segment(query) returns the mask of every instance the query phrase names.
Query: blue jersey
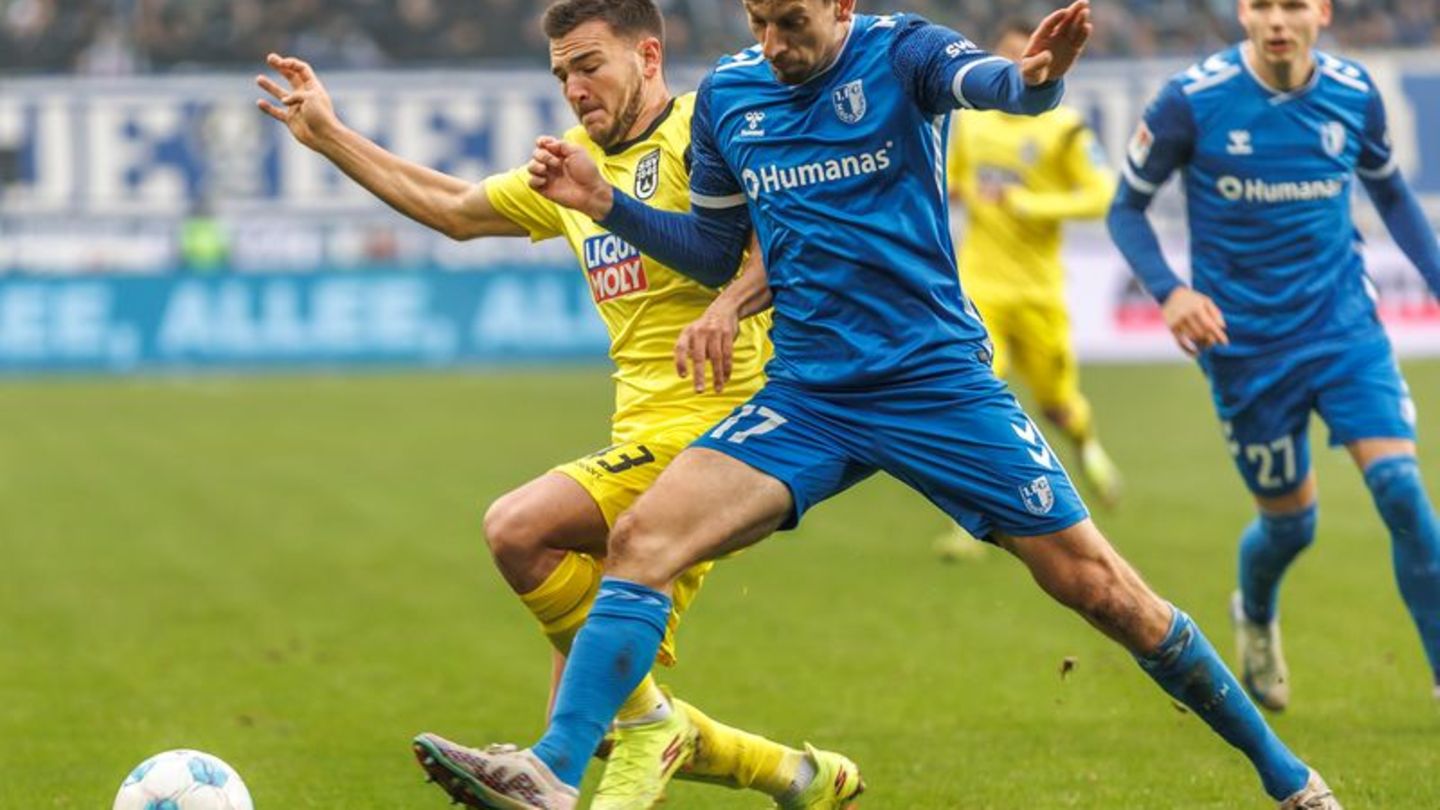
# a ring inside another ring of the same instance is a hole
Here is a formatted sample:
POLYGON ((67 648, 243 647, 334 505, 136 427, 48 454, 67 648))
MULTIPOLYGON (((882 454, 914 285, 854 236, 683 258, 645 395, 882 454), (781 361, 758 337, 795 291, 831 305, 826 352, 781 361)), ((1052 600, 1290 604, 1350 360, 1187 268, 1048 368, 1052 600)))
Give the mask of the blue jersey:
MULTIPOLYGON (((1245 357, 1276 351, 1316 350, 1381 331, 1360 251, 1360 237, 1350 216, 1354 175, 1376 181, 1397 171, 1387 135, 1383 103, 1369 76, 1357 64, 1318 52, 1313 78, 1302 88, 1283 93, 1266 86, 1249 68, 1238 45, 1211 57, 1170 80, 1150 107, 1130 144, 1124 174, 1125 192, 1152 196, 1177 167, 1183 171, 1189 223, 1193 288, 1213 299, 1224 315, 1231 344, 1210 350, 1217 356, 1245 357)), ((1169 290, 1151 290, 1163 299, 1169 290)))
MULTIPOLYGON (((828 69, 799 86, 778 82, 757 46, 722 60, 699 88, 693 128, 692 204, 699 209, 720 209, 747 204, 762 248, 775 303, 772 336, 777 354, 766 371, 771 378, 815 389, 852 389, 904 382, 944 373, 989 373, 986 330, 961 291, 948 224, 945 161, 949 111, 969 105, 967 74, 976 79, 1011 63, 984 53, 960 35, 908 15, 856 16, 840 55, 828 69)), ((1050 107, 1058 100, 1058 88, 1043 101, 1050 107)))

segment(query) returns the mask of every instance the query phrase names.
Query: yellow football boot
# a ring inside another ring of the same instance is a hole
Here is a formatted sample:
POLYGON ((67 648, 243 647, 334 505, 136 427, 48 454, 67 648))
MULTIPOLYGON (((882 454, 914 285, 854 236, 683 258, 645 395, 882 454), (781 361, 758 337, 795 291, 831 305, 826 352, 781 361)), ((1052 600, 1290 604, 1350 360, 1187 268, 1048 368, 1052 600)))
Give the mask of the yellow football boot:
POLYGON ((796 796, 790 799, 777 802, 776 806, 782 810, 850 810, 858 807, 858 799, 865 787, 857 765, 841 754, 820 750, 806 742, 805 753, 815 767, 816 773, 810 784, 796 796))
POLYGON ((697 731, 688 714, 672 703, 672 711, 666 719, 650 723, 614 726, 611 735, 614 741, 604 772, 591 805, 592 810, 649 810, 663 800, 666 785, 678 769, 694 755, 697 731))

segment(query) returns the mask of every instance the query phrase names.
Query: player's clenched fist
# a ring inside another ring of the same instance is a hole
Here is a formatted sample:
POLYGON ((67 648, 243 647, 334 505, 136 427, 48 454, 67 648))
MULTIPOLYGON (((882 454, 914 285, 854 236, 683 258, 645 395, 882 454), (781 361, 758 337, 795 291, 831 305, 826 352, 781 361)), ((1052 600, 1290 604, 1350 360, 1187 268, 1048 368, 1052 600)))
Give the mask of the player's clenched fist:
POLYGON ((1166 323, 1180 346, 1187 354, 1194 356, 1200 351, 1216 345, 1229 345, 1223 314, 1209 297, 1188 287, 1182 286, 1176 288, 1166 300, 1162 308, 1162 313, 1166 323))
POLYGON ((288 91, 268 76, 263 74, 256 77, 256 84, 283 106, 279 106, 264 98, 257 100, 257 106, 263 111, 286 125, 294 137, 305 146, 317 150, 341 125, 335 113, 329 94, 308 63, 296 58, 270 53, 266 59, 268 66, 279 73, 289 85, 288 91))
POLYGON ((610 213, 613 202, 612 187, 602 176, 592 158, 579 146, 548 136, 538 138, 528 167, 531 187, 547 198, 560 205, 579 211, 598 221, 610 213))

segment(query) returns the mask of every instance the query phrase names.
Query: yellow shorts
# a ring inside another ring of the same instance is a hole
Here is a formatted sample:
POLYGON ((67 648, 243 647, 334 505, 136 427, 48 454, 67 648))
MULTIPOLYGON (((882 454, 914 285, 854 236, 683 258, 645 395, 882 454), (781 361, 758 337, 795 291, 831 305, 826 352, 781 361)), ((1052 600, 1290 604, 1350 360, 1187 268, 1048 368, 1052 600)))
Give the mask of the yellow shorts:
MULTIPOLYGON (((690 443, 714 424, 708 421, 688 420, 682 424, 670 424, 650 432, 640 431, 633 440, 617 444, 568 463, 557 466, 552 470, 574 479, 589 493, 601 510, 609 527, 654 482, 664 468, 690 443)), ((681 617, 693 602, 714 562, 704 562, 691 567, 674 584, 673 607, 656 663, 672 667, 676 662, 675 634, 681 617)))
POLYGON ((1017 300, 1003 303, 976 302, 995 346, 994 370, 997 376, 1005 377, 1012 363, 1043 410, 1071 406, 1080 402, 1077 361, 1073 346, 1068 311, 1063 300, 1052 301, 1017 300))

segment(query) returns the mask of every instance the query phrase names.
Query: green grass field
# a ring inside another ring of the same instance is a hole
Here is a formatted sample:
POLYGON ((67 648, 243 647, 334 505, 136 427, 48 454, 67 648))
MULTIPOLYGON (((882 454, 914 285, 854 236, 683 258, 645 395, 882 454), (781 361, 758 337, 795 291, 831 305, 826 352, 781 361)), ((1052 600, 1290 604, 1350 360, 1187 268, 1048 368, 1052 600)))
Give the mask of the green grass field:
MULTIPOLYGON (((471 742, 528 741, 541 730, 549 658, 540 633, 492 569, 478 531, 483 505, 509 487, 606 443, 610 390, 601 369, 540 374, 3 383, 0 397, 0 808, 106 808, 128 768, 160 749, 195 746, 223 756, 243 774, 261 810, 445 807, 441 792, 423 784, 407 743, 426 729, 471 742)), ((940 564, 930 548, 947 521, 924 501, 892 481, 876 479, 814 511, 803 526, 719 567, 681 633, 682 665, 665 680, 715 716, 793 743, 808 740, 850 753, 866 771, 868 808, 1267 808, 1246 763, 1157 691, 1125 655, 1047 599, 1000 553, 974 564, 940 564), (1079 661, 1067 679, 1058 674, 1065 656, 1079 661)), ((1347 455, 1315 448, 1324 497, 1319 541, 1286 583, 1286 644, 1294 674, 1295 705, 1274 724, 1295 749, 1325 773, 1349 808, 1440 808, 1440 707, 1431 698, 1423 655, 1391 578, 1389 540, 1347 455)), ((1127 504, 1100 524, 1159 591, 1191 612, 1228 657, 1232 644, 1224 607, 1233 582, 1235 538, 1252 511, 1223 447, 1200 375, 1185 366, 1088 369, 1086 376, 1106 440, 1131 481, 1127 504)), ((1433 494, 1440 498, 1440 363, 1407 366, 1430 444, 1421 451, 1433 494)), ((677 784, 668 808, 760 808, 762 796, 677 784)))

